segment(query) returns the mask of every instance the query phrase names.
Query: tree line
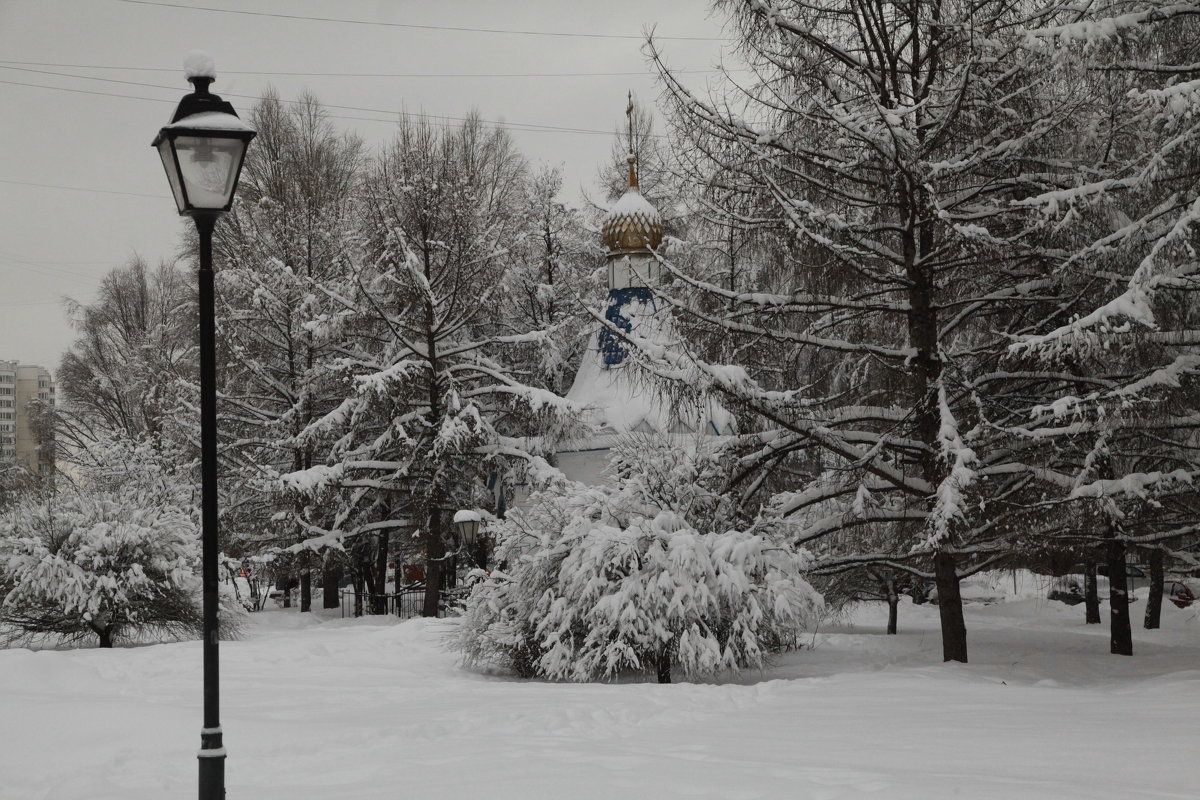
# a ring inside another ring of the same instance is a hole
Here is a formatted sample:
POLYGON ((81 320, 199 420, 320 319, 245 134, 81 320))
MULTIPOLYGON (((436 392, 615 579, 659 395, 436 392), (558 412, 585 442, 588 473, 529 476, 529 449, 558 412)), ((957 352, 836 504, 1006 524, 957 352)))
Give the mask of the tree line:
MULTIPOLYGON (((468 609, 465 648, 475 658, 501 658, 522 673, 581 678, 627 669, 703 671, 752 663, 818 609, 810 583, 832 604, 876 596, 895 609, 902 589, 938 600, 945 660, 968 660, 960 581, 980 571, 1005 568, 1086 575, 1088 621, 1099 622, 1096 571, 1108 572, 1112 652, 1132 653, 1125 562, 1135 553, 1153 568, 1146 626, 1156 626, 1164 572, 1196 570, 1200 336, 1197 303, 1200 136, 1197 6, 1144 0, 1075 6, 1025 1, 720 0, 739 70, 702 95, 671 69, 652 37, 646 48, 662 79, 661 135, 645 107, 613 161, 636 149, 647 191, 671 224, 657 294, 675 321, 670 347, 626 333, 633 368, 665 404, 721 402, 738 417, 738 435, 708 442, 644 441, 620 450, 612 488, 565 487, 553 470, 555 448, 580 433, 579 410, 565 399, 603 291, 594 212, 561 203, 558 173, 533 167, 504 132, 471 118, 457 126, 402 116, 391 144, 375 150, 333 128, 315 97, 288 104, 268 95, 249 114, 260 135, 250 150, 235 208, 217 228, 222 525, 226 553, 270 556, 298 579, 306 608, 314 572, 328 591, 348 575, 364 596, 382 594, 388 557, 407 552, 426 564, 425 614, 437 614, 437 591, 457 552, 447 513, 459 507, 497 508, 518 486, 542 490, 495 528, 509 570, 493 575, 468 609), (709 586, 683 611, 646 593, 651 569, 662 586, 709 586), (630 628, 604 614, 620 603, 639 609, 630 628), (687 492, 657 490, 665 482, 692 482, 687 492), (760 614, 769 597, 781 614, 760 614)), ((80 337, 58 372, 66 398, 59 438, 92 475, 121 472, 119 453, 154 453, 153 480, 195 484, 194 292, 180 267, 134 264, 107 277, 97 301, 74 311, 80 337)))

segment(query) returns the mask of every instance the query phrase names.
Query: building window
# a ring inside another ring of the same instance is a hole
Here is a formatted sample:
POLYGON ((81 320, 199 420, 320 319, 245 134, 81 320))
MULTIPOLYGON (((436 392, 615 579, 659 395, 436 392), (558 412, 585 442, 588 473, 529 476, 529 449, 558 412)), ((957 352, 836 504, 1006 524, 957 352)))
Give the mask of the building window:
POLYGON ((14 395, 14 388, 8 387, 0 386, 0 395, 14 395))

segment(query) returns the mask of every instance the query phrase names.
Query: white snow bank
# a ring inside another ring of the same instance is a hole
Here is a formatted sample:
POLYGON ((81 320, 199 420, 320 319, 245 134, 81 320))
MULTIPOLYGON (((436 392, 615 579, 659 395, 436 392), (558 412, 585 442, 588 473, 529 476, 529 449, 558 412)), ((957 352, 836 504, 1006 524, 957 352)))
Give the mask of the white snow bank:
MULTIPOLYGON (((708 798, 724 800, 919 798, 1127 800, 1136 797, 1191 797, 1200 781, 1195 724, 1200 715, 1200 621, 1195 610, 1165 605, 1162 631, 1134 630, 1135 657, 1109 656, 1106 625, 1083 625, 1083 610, 1031 596, 1025 601, 966 607, 972 664, 942 665, 935 606, 901 606, 898 636, 882 635, 887 609, 879 604, 860 608, 853 626, 818 633, 814 649, 782 656, 771 668, 732 684, 550 684, 463 670, 445 647, 452 621, 326 620, 291 609, 254 614, 246 640, 221 643, 222 708, 229 798, 284 800, 486 797, 490 800, 653 798, 708 798)), ((0 733, 0 796, 6 800, 141 800, 194 796, 202 701, 200 644, 195 642, 138 648, 58 652, 0 651, 0 683, 4 688, 0 733)))

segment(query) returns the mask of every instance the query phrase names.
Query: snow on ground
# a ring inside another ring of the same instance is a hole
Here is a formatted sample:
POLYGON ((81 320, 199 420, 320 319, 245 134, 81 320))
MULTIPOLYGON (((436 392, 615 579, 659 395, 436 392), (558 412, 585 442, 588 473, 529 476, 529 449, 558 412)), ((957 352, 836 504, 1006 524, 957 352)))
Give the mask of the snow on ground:
MULTIPOLYGON (((787 655, 762 673, 746 674, 734 683, 577 685, 524 682, 462 668, 444 645, 454 621, 342 620, 277 609, 254 615, 244 640, 221 644, 222 698, 229 798, 312 800, 335 798, 459 798, 579 800, 589 798, 886 798, 1056 798, 1193 798, 1200 783, 1200 605, 1181 610, 1165 603, 1163 631, 1135 630, 1135 657, 1109 656, 1106 626, 1084 626, 1082 606, 1068 607, 1019 591, 1006 603, 968 605, 970 665, 942 665, 936 607, 903 605, 898 636, 883 635, 884 607, 864 606, 854 621, 808 638, 816 647, 787 655)), ((194 796, 201 707, 199 643, 193 642, 101 651, 0 651, 0 797, 24 800, 145 800, 194 796)))

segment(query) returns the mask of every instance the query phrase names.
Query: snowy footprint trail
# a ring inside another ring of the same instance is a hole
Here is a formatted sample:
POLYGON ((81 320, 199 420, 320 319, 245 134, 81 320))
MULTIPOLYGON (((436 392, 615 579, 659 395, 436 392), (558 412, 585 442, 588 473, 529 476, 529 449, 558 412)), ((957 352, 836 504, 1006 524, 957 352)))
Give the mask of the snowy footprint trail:
MULTIPOLYGON (((1140 655, 1128 660, 1107 655, 1106 641, 1074 611, 1055 604, 1016 602, 968 609, 973 664, 941 666, 935 609, 905 606, 898 637, 878 633, 879 608, 863 609, 860 626, 820 633, 814 649, 786 655, 766 671, 724 684, 554 684, 520 681, 463 669, 446 646, 454 621, 330 620, 279 610, 255 615, 245 640, 222 644, 222 715, 230 756, 226 773, 230 798, 309 800, 398 797, 586 800, 590 798, 959 798, 1191 798, 1200 782, 1200 646, 1195 612, 1172 609, 1161 632, 1137 632, 1140 655)), ((122 649, 54 652, 0 651, 3 699, 0 797, 16 800, 145 799, 194 795, 200 700, 200 649, 197 642, 122 649)))

